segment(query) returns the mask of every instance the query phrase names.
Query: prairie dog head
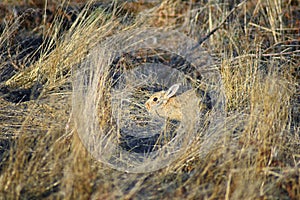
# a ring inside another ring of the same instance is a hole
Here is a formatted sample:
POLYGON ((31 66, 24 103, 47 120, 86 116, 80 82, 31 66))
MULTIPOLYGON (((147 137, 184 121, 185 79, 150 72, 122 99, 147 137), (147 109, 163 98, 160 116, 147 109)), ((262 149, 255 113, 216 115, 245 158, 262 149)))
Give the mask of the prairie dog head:
POLYGON ((172 119, 174 119, 181 120, 180 105, 176 105, 178 104, 175 98, 175 96, 180 86, 180 84, 174 84, 166 91, 162 91, 154 93, 150 98, 146 101, 145 106, 149 113, 156 114, 161 117, 168 117, 172 119))

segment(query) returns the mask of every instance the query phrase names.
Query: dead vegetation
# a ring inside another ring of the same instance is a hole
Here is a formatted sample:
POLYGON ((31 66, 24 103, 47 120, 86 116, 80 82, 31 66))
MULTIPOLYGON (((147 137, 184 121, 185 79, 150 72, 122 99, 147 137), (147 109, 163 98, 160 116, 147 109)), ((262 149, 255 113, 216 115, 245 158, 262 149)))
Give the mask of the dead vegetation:
POLYGON ((1 23, 0 48, 1 52, 0 77, 0 197, 4 199, 119 199, 184 199, 300 199, 300 120, 299 60, 300 56, 300 18, 299 1, 294 0, 286 1, 273 0, 259 1, 210 1, 206 3, 199 1, 168 0, 161 3, 154 1, 150 3, 146 1, 115 4, 107 0, 106 4, 89 2, 78 4, 74 0, 68 6, 67 2, 49 1, 49 5, 39 5, 30 0, 28 5, 22 1, 15 1, 15 6, 8 1, 2 1, 0 9, 5 11, 1 23), (215 32, 201 45, 211 53, 221 74, 226 100, 226 116, 223 129, 219 133, 225 133, 221 141, 203 158, 199 152, 203 144, 201 139, 195 140, 186 153, 170 165, 155 172, 134 174, 115 170, 95 160, 82 145, 72 120, 72 69, 76 68, 95 45, 109 37, 121 32, 150 26, 179 31, 198 41, 216 28, 215 32), (28 15, 13 11, 19 6, 31 6, 32 15, 38 8, 40 13, 52 13, 50 18, 40 15, 41 19, 34 22, 28 20, 28 15), (29 43, 21 43, 28 39, 29 43))

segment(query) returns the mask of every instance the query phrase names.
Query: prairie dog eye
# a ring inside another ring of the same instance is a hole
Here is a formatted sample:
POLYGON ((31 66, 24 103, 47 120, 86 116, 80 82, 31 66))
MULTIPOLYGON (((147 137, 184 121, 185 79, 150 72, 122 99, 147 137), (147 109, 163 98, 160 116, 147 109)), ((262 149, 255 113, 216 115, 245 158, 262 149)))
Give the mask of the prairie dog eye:
POLYGON ((155 102, 159 99, 156 97, 154 97, 153 100, 155 102))

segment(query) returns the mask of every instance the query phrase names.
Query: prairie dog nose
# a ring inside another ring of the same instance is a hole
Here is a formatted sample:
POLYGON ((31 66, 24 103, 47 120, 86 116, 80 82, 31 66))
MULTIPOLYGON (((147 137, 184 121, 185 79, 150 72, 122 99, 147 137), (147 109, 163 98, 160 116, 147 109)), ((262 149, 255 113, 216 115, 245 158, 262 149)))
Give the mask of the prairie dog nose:
POLYGON ((147 108, 148 112, 150 109, 150 105, 148 101, 145 103, 146 110, 147 108))

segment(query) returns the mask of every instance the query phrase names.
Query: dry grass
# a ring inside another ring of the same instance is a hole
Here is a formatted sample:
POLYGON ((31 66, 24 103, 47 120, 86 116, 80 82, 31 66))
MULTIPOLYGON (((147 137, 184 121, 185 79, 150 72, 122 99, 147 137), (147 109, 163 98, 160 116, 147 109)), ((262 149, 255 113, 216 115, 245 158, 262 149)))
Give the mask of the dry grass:
MULTIPOLYGON (((0 158, 0 198, 5 199, 120 199, 183 199, 300 199, 300 130, 299 73, 300 42, 299 35, 300 13, 298 1, 261 0, 245 2, 234 8, 232 1, 204 3, 197 1, 166 0, 161 3, 140 3, 125 5, 127 13, 115 5, 112 9, 83 10, 67 31, 60 33, 63 22, 58 16, 47 30, 38 29, 42 35, 51 39, 43 44, 41 56, 26 67, 20 66, 15 67, 14 75, 1 82, 1 87, 7 87, 11 90, 26 89, 41 85, 40 96, 29 101, 13 103, 0 96, 0 158), (108 37, 124 31, 147 27, 150 26, 179 30, 197 41, 219 25, 218 30, 202 44, 214 57, 222 78, 226 100, 226 117, 224 121, 225 126, 218 132, 224 136, 208 153, 205 157, 201 156, 202 143, 201 139, 195 141, 185 153, 169 166, 154 172, 134 174, 117 171, 93 159, 82 145, 71 116, 72 108, 72 69, 76 69, 92 48, 108 37), (220 24, 233 8, 235 10, 221 26, 220 24)), ((0 43, 4 48, 17 29, 17 22, 5 28, 0 37, 0 43)), ((6 70, 6 63, 0 63, 0 70, 6 70)), ((6 54, 3 49, 1 57, 6 54)))

